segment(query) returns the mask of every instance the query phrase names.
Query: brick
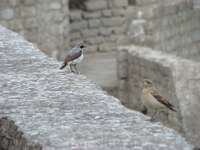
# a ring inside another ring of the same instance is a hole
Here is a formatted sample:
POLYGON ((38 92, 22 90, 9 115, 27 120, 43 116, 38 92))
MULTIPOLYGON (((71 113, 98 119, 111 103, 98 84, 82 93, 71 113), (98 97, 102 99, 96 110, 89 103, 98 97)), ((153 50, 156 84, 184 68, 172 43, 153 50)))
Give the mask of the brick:
POLYGON ((105 40, 103 37, 99 36, 97 37, 91 37, 86 39, 86 43, 93 45, 94 44, 100 44, 106 41, 105 40))
POLYGON ((121 7, 127 7, 128 5, 128 0, 114 0, 113 2, 114 6, 118 8, 121 7))
POLYGON ((102 35, 107 36, 105 35, 110 35, 112 32, 112 28, 99 28, 99 34, 102 35))
POLYGON ((146 7, 142 7, 139 11, 143 12, 141 14, 141 18, 144 19, 148 19, 149 20, 153 18, 154 16, 154 14, 153 7, 145 6, 146 7))
POLYGON ((74 40, 82 38, 81 37, 81 36, 80 32, 73 32, 69 34, 71 35, 70 36, 71 40, 74 40))
POLYGON ((101 21, 104 26, 112 26, 117 25, 115 26, 120 25, 121 25, 125 22, 125 18, 121 17, 114 17, 110 18, 102 18, 101 21))
POLYGON ((103 0, 99 1, 95 1, 87 2, 85 3, 86 7, 87 10, 90 11, 94 11, 103 9, 107 8, 107 2, 103 0))
POLYGON ((99 51, 106 52, 116 50, 116 44, 115 43, 107 42, 105 43, 104 43, 100 45, 99 46, 99 51))
POLYGON ((91 37, 96 36, 98 35, 98 29, 83 29, 85 30, 81 30, 81 33, 83 37, 90 37, 93 36, 91 37))
POLYGON ((30 7, 22 7, 20 13, 22 17, 32 17, 36 15, 36 8, 32 6, 28 6, 30 7))
POLYGON ((85 19, 89 19, 94 18, 95 19, 101 17, 101 11, 96 11, 92 12, 85 12, 84 11, 83 16, 85 19))
POLYGON ((99 19, 89 19, 88 22, 88 24, 90 28, 98 27, 102 24, 101 23, 99 19))
POLYGON ((126 61, 128 59, 128 55, 127 50, 119 50, 117 54, 117 61, 122 62, 122 61, 126 61))
POLYGON ((118 74, 120 78, 126 78, 128 75, 128 63, 125 61, 123 62, 118 63, 118 74))
POLYGON ((69 16, 71 21, 80 21, 82 18, 82 11, 80 10, 76 10, 74 11, 70 11, 69 16))
POLYGON ((73 31, 81 31, 79 30, 84 29, 88 27, 88 22, 84 20, 83 21, 73 22, 71 23, 70 28, 71 26, 70 30, 73 31))

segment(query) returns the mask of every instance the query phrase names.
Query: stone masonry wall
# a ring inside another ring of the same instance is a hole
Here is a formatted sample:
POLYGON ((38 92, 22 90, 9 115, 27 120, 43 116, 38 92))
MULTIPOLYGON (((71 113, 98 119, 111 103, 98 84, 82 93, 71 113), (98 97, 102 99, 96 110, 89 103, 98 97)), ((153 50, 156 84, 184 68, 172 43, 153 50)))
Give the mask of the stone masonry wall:
POLYGON ((77 149, 136 149, 157 149, 190 150, 194 147, 187 143, 184 138, 179 135, 172 129, 165 127, 160 122, 152 123, 147 121, 148 117, 137 111, 128 109, 121 105, 120 101, 101 90, 100 86, 94 83, 84 75, 71 73, 68 66, 68 71, 59 69, 60 64, 40 51, 35 44, 29 43, 17 34, 0 26, 0 92, 0 147, 6 149, 54 150, 77 149))
POLYGON ((152 48, 153 50, 166 51, 164 52, 175 54, 182 57, 191 59, 199 61, 200 53, 200 43, 199 45, 200 37, 200 9, 193 6, 193 2, 188 0, 164 1, 158 2, 158 1, 136 0, 136 6, 127 8, 126 15, 127 29, 128 31, 126 36, 119 41, 124 44, 134 44, 142 46, 146 46, 152 48))
POLYGON ((22 36, 29 41, 34 43, 38 45, 41 51, 45 52, 47 54, 58 58, 63 60, 66 54, 66 50, 69 46, 70 37, 69 33, 68 0, 33 0, 35 1, 29 0, 1 0, 0 9, 0 24, 7 28, 12 30, 18 33, 22 36))
POLYGON ((153 80, 157 89, 162 93, 165 98, 175 106, 177 113, 168 110, 162 111, 159 116, 158 113, 156 117, 160 119, 162 123, 169 127, 174 128, 178 132, 184 136, 185 136, 187 140, 194 144, 195 146, 200 147, 199 139, 200 135, 199 131, 200 129, 200 118, 198 112, 200 108, 199 100, 200 98, 199 90, 200 86, 200 63, 197 63, 169 54, 163 52, 155 51, 149 48, 140 47, 136 46, 132 46, 126 47, 119 48, 117 57, 118 65, 118 88, 119 86, 118 97, 124 106, 144 113, 148 115, 148 116, 152 116, 154 112, 153 110, 147 110, 144 106, 141 100, 142 83, 141 82, 142 79, 148 78, 153 80))
POLYGON ((71 38, 71 45, 73 48, 75 44, 80 41, 84 42, 88 46, 85 52, 107 51, 117 50, 116 49, 117 45, 116 47, 117 40, 121 38, 121 36, 125 34, 126 30, 125 25, 125 16, 126 8, 128 5, 128 0, 101 0, 97 1, 93 0, 88 0, 85 4, 85 10, 74 10, 70 11, 70 22, 71 28, 70 32, 71 38))

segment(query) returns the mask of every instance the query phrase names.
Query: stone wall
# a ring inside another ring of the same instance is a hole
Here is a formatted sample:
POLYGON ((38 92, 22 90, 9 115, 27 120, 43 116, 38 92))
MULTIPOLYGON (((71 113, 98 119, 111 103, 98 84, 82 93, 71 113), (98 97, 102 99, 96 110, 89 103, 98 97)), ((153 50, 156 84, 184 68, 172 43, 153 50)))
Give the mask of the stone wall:
POLYGON ((28 0, 1 0, 0 8, 0 23, 7 28, 12 30, 18 33, 22 36, 29 41, 34 43, 38 45, 41 51, 45 52, 47 54, 58 58, 63 60, 66 54, 66 49, 70 47, 69 45, 70 37, 69 33, 68 0, 59 0, 61 1, 53 0, 34 0, 36 1, 28 0))
POLYGON ((200 43, 199 45, 200 37, 200 9, 193 6, 193 2, 187 0, 165 1, 161 1, 161 3, 157 1, 138 0, 136 2, 136 6, 127 8, 126 15, 127 29, 128 31, 126 36, 119 41, 119 43, 128 44, 134 44, 142 46, 146 46, 154 49, 155 50, 166 51, 164 52, 175 54, 182 57, 191 59, 199 61, 200 53, 200 43))
POLYGON ((38 49, 36 45, 28 42, 17 34, 0 26, 0 58, 0 88, 0 147, 7 149, 53 150, 76 149, 160 149, 187 150, 194 147, 187 143, 184 138, 179 135, 172 129, 165 127, 160 122, 154 123, 147 121, 148 117, 139 112, 128 109, 121 105, 119 100, 106 94, 106 92, 101 90, 100 86, 94 83, 84 75, 71 73, 68 66, 68 71, 60 70, 60 64, 53 59, 48 57, 38 49))
POLYGON ((200 86, 200 78, 199 80, 200 72, 200 63, 193 62, 164 52, 155 51, 149 48, 134 46, 128 47, 123 47, 118 50, 118 54, 117 58, 118 64, 118 85, 119 89, 118 94, 118 98, 121 100, 122 104, 129 108, 142 112, 148 115, 148 116, 152 116, 154 112, 153 110, 147 110, 144 106, 142 102, 140 97, 142 89, 142 85, 141 80, 147 78, 151 79, 155 82, 155 87, 160 91, 167 100, 173 104, 178 112, 176 113, 169 110, 162 111, 159 116, 157 113, 157 118, 160 118, 161 122, 167 126, 173 128, 182 135, 186 137, 186 139, 192 143, 196 146, 200 147, 199 139, 200 135, 199 131, 200 129, 200 118, 198 112, 200 108, 199 100, 200 98, 199 90, 200 86))
POLYGON ((86 52, 109 51, 116 50, 116 46, 117 40, 122 37, 121 36, 125 34, 126 30, 125 25, 125 16, 126 8, 128 5, 128 0, 103 0, 99 1, 89 0, 85 3, 85 9, 83 10, 74 10, 70 11, 70 22, 71 28, 70 32, 71 38, 71 46, 73 47, 77 42, 81 41, 88 45, 86 52))

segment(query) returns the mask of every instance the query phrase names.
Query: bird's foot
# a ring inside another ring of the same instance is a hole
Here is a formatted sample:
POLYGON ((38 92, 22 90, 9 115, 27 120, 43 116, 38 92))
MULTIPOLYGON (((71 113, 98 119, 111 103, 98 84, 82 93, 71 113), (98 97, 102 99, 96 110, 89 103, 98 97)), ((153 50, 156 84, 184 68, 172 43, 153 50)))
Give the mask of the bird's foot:
POLYGON ((72 73, 75 73, 75 71, 71 70, 72 73))

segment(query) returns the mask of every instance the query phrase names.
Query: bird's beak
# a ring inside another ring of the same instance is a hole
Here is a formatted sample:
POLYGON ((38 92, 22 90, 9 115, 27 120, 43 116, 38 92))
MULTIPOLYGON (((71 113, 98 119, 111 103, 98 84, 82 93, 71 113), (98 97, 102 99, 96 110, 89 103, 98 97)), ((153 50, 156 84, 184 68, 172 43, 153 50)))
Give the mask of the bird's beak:
POLYGON ((86 48, 86 46, 84 44, 84 48, 86 48))

